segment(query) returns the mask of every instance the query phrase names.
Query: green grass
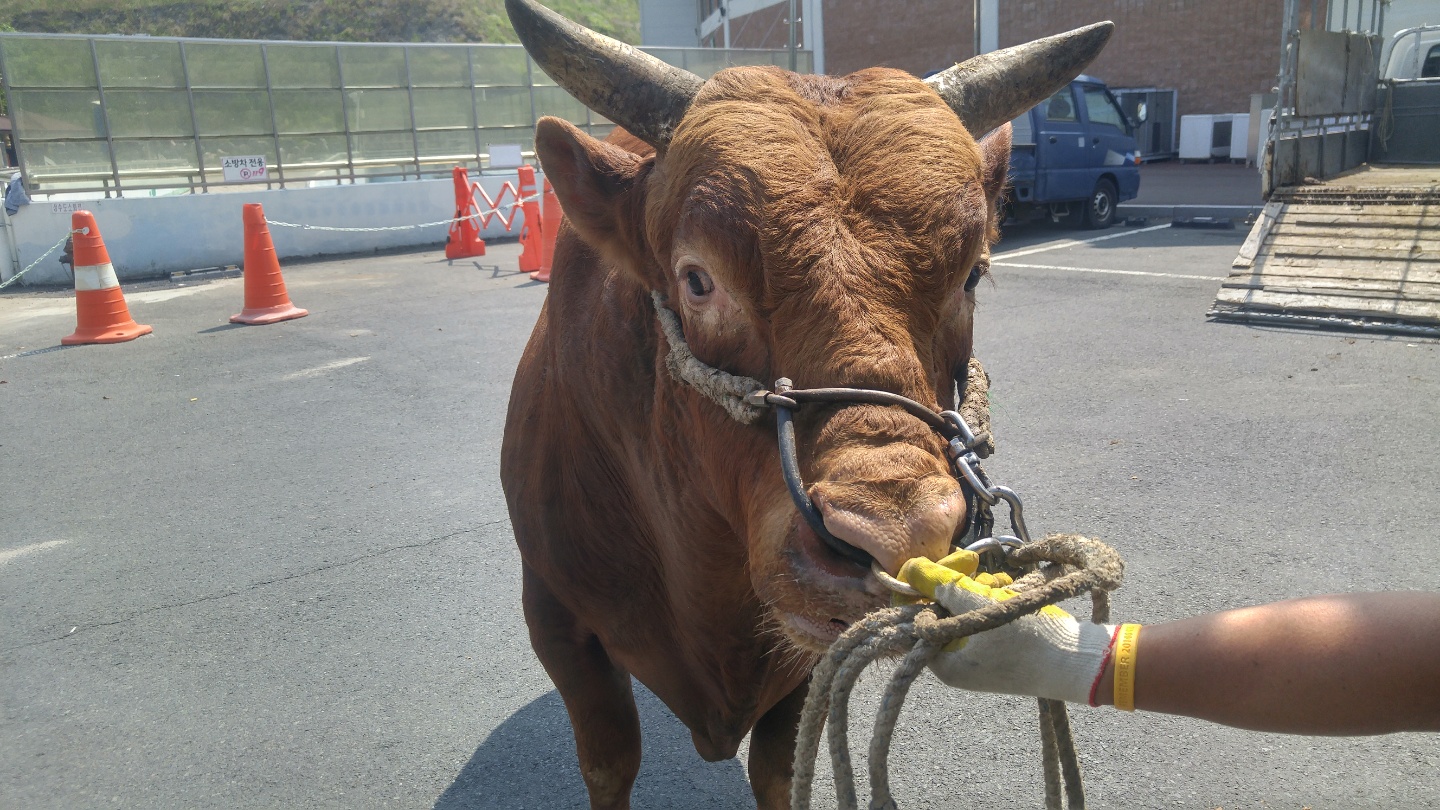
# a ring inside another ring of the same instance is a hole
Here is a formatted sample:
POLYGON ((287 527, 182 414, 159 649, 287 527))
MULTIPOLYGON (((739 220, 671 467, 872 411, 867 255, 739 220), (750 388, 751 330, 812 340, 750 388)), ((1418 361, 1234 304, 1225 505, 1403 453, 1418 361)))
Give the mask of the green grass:
MULTIPOLYGON (((19 31, 54 33, 110 34, 256 39, 410 42, 517 42, 504 11, 503 0, 189 0, 0 0, 0 26, 8 25, 19 31)), ((546 5, 592 29, 632 44, 639 41, 639 17, 637 0, 553 0, 546 5)))

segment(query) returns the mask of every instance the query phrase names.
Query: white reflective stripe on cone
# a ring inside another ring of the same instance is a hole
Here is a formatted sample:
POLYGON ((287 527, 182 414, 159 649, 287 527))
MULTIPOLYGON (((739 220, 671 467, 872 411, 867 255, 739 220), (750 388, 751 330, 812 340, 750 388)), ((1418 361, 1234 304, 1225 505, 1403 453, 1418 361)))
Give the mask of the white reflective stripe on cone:
POLYGON ((88 291, 108 289, 120 286, 111 262, 95 266, 74 266, 75 290, 80 291, 88 291))

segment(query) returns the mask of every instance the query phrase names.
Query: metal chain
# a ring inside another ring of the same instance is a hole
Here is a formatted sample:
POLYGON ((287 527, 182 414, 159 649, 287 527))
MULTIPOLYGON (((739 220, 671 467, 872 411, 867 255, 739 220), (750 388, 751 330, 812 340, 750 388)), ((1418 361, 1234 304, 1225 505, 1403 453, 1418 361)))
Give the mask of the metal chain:
POLYGON ((1008 487, 991 484, 980 465, 980 460, 976 451, 988 437, 977 437, 958 411, 948 410, 941 413, 942 417, 958 431, 959 435, 949 441, 948 454, 955 472, 969 484, 979 499, 987 506, 993 506, 1003 500, 1009 508, 1011 525, 1015 535, 989 539, 1004 547, 1013 547, 1030 542, 1030 535, 1023 516, 1023 504, 1017 493, 1008 487))
MULTIPOLYGON (((958 411, 946 410, 939 415, 959 434, 950 440, 947 453, 956 476, 966 482, 977 499, 987 508, 992 507, 1003 500, 1009 508, 1010 520, 1014 535, 989 536, 977 539, 964 549, 980 554, 995 552, 1008 563, 1010 553, 1032 542, 1023 514, 1023 503, 1017 493, 1009 487, 992 484, 980 465, 976 449, 984 444, 988 436, 977 437, 958 411)), ((871 568, 877 579, 892 590, 910 597, 922 595, 909 585, 895 578, 876 562, 872 562, 871 568)))
POLYGON ((43 254, 22 270, 7 280, 0 284, 0 289, 7 287, 14 283, 69 240, 73 234, 80 233, 85 233, 84 229, 69 230, 65 236, 43 254))
POLYGON ((478 212, 462 217, 453 217, 445 220, 409 225, 369 227, 337 227, 292 223, 267 219, 267 225, 296 228, 303 230, 309 230, 335 232, 378 232, 408 230, 452 224, 467 220, 477 220, 494 215, 505 209, 511 210, 525 203, 541 199, 539 195, 530 195, 503 206, 497 206, 486 212, 478 212))

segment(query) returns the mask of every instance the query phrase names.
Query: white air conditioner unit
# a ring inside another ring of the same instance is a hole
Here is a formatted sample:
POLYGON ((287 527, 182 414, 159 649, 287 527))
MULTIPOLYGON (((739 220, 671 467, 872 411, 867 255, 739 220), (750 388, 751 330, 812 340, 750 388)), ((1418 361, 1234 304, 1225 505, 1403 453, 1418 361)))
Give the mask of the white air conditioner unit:
POLYGON ((1230 160, 1248 163, 1252 161, 1254 156, 1249 153, 1249 130, 1251 119, 1248 114, 1237 114, 1232 116, 1232 125, 1230 147, 1228 154, 1230 160))
POLYGON ((1180 160, 1211 160, 1216 116, 1207 114, 1181 116, 1178 155, 1180 160))
MULTIPOLYGON (((1211 160, 1229 161, 1232 150, 1235 115, 1231 114, 1218 114, 1213 116, 1210 156, 1211 160)), ((1242 152, 1244 147, 1242 142, 1242 152)))

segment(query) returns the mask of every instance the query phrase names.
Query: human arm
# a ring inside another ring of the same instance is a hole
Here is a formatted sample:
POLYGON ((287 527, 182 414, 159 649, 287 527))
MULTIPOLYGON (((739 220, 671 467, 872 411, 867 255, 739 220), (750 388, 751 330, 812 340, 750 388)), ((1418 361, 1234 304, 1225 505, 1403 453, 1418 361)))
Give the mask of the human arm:
MULTIPOLYGON (((1316 735, 1353 735, 1413 731, 1440 731, 1440 594, 1417 592, 1343 594, 1302 598, 1209 614, 1143 627, 1136 655, 1135 708, 1189 716, 1231 726, 1263 731, 1316 735)), ((1106 662, 1094 695, 1099 705, 1113 704, 1114 657, 1106 662)))
MULTIPOLYGON (((1190 716, 1239 727, 1276 732, 1341 735, 1440 729, 1440 594, 1409 592, 1350 594, 1297 599, 1145 626, 1140 633, 1135 660, 1135 704, 1138 709, 1190 716)), ((1107 654, 1113 627, 1082 624, 1054 609, 971 638, 966 644, 940 653, 930 666, 942 680, 960 688, 1033 695, 1082 702, 1093 695, 1095 705, 1113 704, 1115 656, 1107 654)), ((957 614, 1006 597, 1007 588, 991 589, 965 575, 974 572, 973 563, 951 559, 943 566, 924 560, 908 562, 900 577, 957 614)))

